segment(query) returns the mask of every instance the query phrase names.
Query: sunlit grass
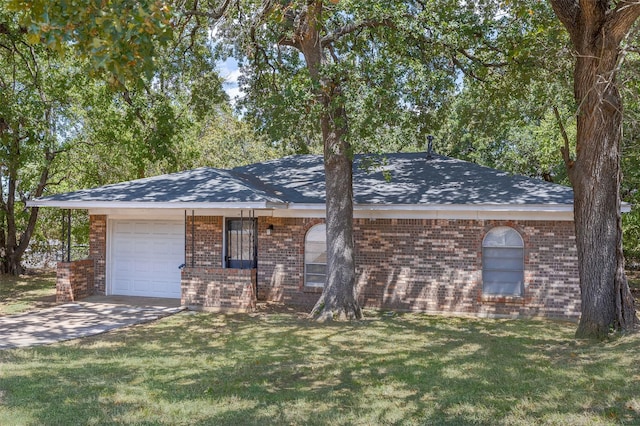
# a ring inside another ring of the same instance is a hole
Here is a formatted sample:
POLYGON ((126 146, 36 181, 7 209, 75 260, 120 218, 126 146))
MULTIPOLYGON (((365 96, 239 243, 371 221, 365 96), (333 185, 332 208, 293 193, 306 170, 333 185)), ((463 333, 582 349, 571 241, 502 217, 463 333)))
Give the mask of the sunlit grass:
POLYGON ((575 324, 542 321, 466 319, 407 314, 388 316, 369 313, 366 319, 355 323, 318 325, 291 314, 228 315, 186 312, 152 323, 94 337, 49 346, 0 352, 0 424, 291 424, 295 425, 463 424, 640 424, 640 337, 632 334, 602 344, 574 341, 575 324))
POLYGON ((0 275, 0 315, 5 315, 14 314, 54 304, 56 291, 55 285, 55 272, 47 272, 34 275, 23 275, 18 277, 6 275, 0 275))

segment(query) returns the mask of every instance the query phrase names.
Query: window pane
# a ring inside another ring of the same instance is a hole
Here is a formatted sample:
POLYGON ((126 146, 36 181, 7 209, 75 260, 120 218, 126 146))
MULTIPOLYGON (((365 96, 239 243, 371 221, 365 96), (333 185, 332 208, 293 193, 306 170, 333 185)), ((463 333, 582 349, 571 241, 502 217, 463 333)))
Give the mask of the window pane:
POLYGON ((319 274, 324 276, 326 273, 326 264, 307 264, 307 273, 310 274, 319 274))
POLYGON ((323 287, 325 283, 325 275, 315 275, 309 274, 307 275, 306 276, 305 284, 306 286, 317 287, 323 287))
POLYGON ((483 243, 483 247, 523 247, 523 242, 519 233, 514 229, 507 227, 498 227, 490 230, 485 237, 483 243))
POLYGON ((483 256, 483 267, 487 269, 523 270, 523 249, 499 248, 485 248, 483 256))
POLYGON ((483 241, 483 293, 493 295, 521 296, 523 291, 524 273, 524 251, 522 238, 518 232, 508 227, 498 227, 489 231, 483 241))
POLYGON ((305 285, 313 287, 323 287, 325 282, 326 270, 326 229, 324 224, 320 224, 312 227, 307 233, 305 237, 305 285))

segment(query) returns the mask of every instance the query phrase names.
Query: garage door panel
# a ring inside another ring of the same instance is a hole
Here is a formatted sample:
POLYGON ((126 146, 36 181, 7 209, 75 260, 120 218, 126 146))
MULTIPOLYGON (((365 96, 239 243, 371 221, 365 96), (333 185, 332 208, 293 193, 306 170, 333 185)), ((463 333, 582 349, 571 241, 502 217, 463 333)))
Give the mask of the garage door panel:
POLYGON ((180 222, 162 221, 117 221, 113 222, 112 243, 112 283, 111 288, 113 294, 159 297, 180 297, 180 271, 177 267, 184 262, 184 224, 180 222))

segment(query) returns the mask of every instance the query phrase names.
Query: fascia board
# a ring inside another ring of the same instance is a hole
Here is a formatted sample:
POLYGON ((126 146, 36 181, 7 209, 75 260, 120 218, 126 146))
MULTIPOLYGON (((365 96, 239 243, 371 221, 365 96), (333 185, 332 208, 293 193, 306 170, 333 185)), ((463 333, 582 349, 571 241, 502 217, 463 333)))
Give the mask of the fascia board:
POLYGON ((284 203, 276 203, 263 201, 259 202, 229 202, 225 203, 187 202, 128 202, 96 201, 67 201, 47 200, 43 199, 41 200, 31 200, 27 202, 27 207, 54 207, 66 209, 190 209, 252 209, 281 208, 287 205, 284 203))
MULTIPOLYGON (((354 211, 521 211, 534 212, 539 211, 562 212, 573 212, 573 205, 551 204, 470 204, 466 205, 454 204, 405 205, 395 204, 354 204, 354 211)), ((288 205, 288 210, 326 210, 325 204, 318 204, 304 203, 296 204, 292 203, 288 205)))

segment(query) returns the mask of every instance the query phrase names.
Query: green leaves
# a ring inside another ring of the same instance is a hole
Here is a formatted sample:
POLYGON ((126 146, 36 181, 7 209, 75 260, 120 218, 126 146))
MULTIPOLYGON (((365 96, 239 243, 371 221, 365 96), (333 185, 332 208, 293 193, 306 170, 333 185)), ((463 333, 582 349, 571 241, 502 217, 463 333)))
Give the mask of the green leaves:
POLYGON ((122 0, 99 1, 95 0, 81 0, 52 2, 44 0, 31 1, 11 0, 8 4, 9 10, 17 12, 20 24, 28 31, 27 41, 33 45, 41 43, 61 54, 73 54, 90 63, 92 72, 97 75, 113 76, 113 81, 138 81, 141 74, 148 78, 152 75, 157 46, 165 45, 173 39, 172 12, 167 2, 156 0, 133 2, 122 0))

